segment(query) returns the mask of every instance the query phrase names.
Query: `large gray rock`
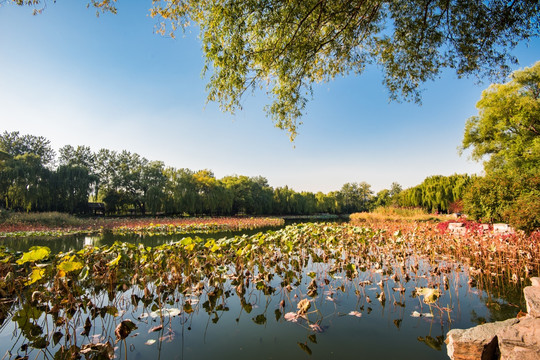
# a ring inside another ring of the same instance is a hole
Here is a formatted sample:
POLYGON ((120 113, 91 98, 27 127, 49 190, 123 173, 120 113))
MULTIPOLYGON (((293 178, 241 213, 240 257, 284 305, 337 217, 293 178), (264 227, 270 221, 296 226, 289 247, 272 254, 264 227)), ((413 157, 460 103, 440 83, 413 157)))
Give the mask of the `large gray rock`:
POLYGON ((489 360, 498 358, 498 344, 497 333, 503 329, 512 326, 520 321, 517 319, 509 319, 509 320, 491 323, 488 323, 464 330, 460 329, 454 329, 448 332, 446 341, 447 345, 447 352, 449 357, 454 360, 489 360))
POLYGON ((540 318, 525 317, 520 319, 519 323, 513 325, 501 330, 497 335, 501 360, 536 360, 540 359, 540 318))
POLYGON ((524 291, 528 315, 519 319, 511 319, 504 321, 480 325, 467 330, 455 329, 450 331, 447 335, 447 351, 450 358, 456 360, 540 360, 540 278, 536 277, 531 279, 532 286, 526 287, 524 291))
POLYGON ((526 303, 527 308, 527 312, 529 316, 538 318, 540 315, 540 278, 535 277, 531 279, 532 286, 524 288, 524 295, 526 303))

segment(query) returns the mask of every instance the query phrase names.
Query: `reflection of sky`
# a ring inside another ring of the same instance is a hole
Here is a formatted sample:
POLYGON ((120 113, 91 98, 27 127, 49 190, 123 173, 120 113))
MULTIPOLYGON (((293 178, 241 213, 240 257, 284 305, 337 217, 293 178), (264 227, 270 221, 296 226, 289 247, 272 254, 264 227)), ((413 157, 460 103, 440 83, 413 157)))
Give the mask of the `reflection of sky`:
POLYGON ((90 237, 88 236, 84 238, 84 246, 93 246, 97 239, 96 237, 90 237))
MULTIPOLYGON (((283 320, 283 313, 297 311, 296 304, 305 297, 306 288, 311 278, 304 276, 300 286, 294 287, 290 293, 280 290, 280 279, 276 277, 270 283, 278 290, 271 295, 265 295, 251 284, 243 298, 253 306, 251 310, 242 309, 239 298, 234 291, 217 298, 216 305, 227 309, 209 315, 205 310, 206 295, 202 296, 193 313, 170 318, 165 315, 162 331, 148 331, 161 323, 159 318, 140 317, 155 310, 151 305, 145 308, 140 301, 135 309, 131 304, 132 295, 144 296, 140 288, 129 289, 125 294, 117 294, 110 303, 106 292, 89 298, 99 307, 114 305, 121 315, 113 320, 108 314, 102 322, 99 316, 92 321, 91 339, 103 341, 114 339, 114 329, 121 320, 130 319, 139 327, 127 339, 128 359, 286 359, 307 358, 306 350, 312 352, 310 359, 346 359, 351 358, 382 359, 399 358, 413 354, 415 359, 447 359, 445 345, 438 352, 418 339, 429 339, 433 342, 444 337, 450 328, 461 328, 473 326, 472 311, 487 318, 488 310, 476 290, 467 288, 467 273, 448 273, 451 286, 439 300, 438 305, 451 307, 452 324, 433 307, 434 318, 412 317, 412 311, 429 312, 429 307, 412 294, 415 287, 425 286, 433 280, 421 268, 417 277, 404 284, 397 284, 386 276, 376 272, 360 272, 354 280, 348 282, 344 273, 336 273, 333 279, 328 275, 330 265, 314 264, 302 272, 317 272, 318 296, 313 302, 307 316, 311 323, 317 323, 324 331, 320 333, 311 331, 304 319, 294 323, 283 320), (386 301, 384 305, 376 299, 381 290, 377 283, 383 278, 386 301), (407 289, 404 295, 391 289, 396 286, 403 286, 407 289), (361 317, 347 315, 354 310, 362 313, 361 317), (280 309, 279 302, 285 300, 285 309, 280 309), (337 291, 341 284, 345 284, 345 291, 337 291), (147 340, 157 340, 152 345, 146 345, 147 340), (333 302, 327 299, 328 293, 332 293, 333 302), (325 278, 330 280, 329 285, 322 282, 325 278), (364 287, 358 284, 370 280, 364 287), (276 319, 276 310, 280 311, 276 319), (395 304, 402 303, 405 307, 395 304)), ((25 339, 13 340, 13 322, 9 321, 0 333, 0 353, 4 354, 13 346, 17 350, 25 339)), ((162 299, 163 307, 182 309, 185 298, 180 292, 162 299)), ((89 340, 79 335, 87 315, 82 315, 76 329, 78 342, 89 340)), ((124 347, 121 342, 116 354, 120 358, 124 357, 124 347)), ((156 288, 149 283, 148 289, 155 294, 156 288)), ((226 281, 225 290, 230 286, 230 281, 226 281)), ((39 323, 45 328, 42 317, 39 323)), ((58 347, 49 350, 54 354, 58 347)))

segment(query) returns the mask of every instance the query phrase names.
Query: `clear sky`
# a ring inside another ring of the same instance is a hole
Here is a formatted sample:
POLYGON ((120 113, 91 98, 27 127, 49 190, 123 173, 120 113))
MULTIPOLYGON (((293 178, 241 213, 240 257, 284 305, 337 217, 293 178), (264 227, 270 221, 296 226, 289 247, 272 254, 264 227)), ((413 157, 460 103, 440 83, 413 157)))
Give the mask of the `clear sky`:
MULTIPOLYGON (((47 137, 56 150, 65 145, 88 145, 95 151, 104 148, 135 152, 151 160, 160 160, 169 166, 194 170, 211 169, 218 178, 234 174, 266 177, 272 187, 287 185, 298 191, 327 192, 340 189, 344 183, 367 181, 375 192, 388 187, 395 181, 405 188, 419 184, 426 176, 459 173, 481 173, 482 165, 458 154, 466 119, 478 113, 474 106, 489 83, 476 84, 477 79, 459 79, 449 71, 436 81, 425 84, 422 106, 411 103, 389 103, 387 90, 381 84, 381 74, 375 66, 360 76, 348 76, 317 86, 303 118, 296 141, 292 145, 286 132, 276 129, 262 110, 268 100, 264 93, 244 97, 244 109, 234 115, 222 114, 215 103, 206 104, 206 80, 201 75, 204 59, 195 29, 174 39, 152 33, 157 20, 148 17, 149 0, 119 0, 117 15, 107 14, 96 17, 95 10, 86 8, 87 1, 58 0, 55 4, 50 0, 43 14, 32 17, 32 8, 0 3, 0 132, 6 130, 47 137)), ((522 68, 540 60, 540 40, 515 49, 522 68)))

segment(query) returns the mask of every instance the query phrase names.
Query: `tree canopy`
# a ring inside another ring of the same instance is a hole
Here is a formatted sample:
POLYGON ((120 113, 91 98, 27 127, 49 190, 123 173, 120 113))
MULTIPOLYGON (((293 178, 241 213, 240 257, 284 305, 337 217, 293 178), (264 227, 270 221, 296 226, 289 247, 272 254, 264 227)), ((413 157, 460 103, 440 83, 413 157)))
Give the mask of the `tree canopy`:
POLYGON ((538 170, 540 163, 540 61, 533 66, 513 73, 510 81, 504 84, 493 84, 482 93, 481 99, 477 104, 479 114, 467 120, 463 142, 463 149, 472 148, 472 157, 477 160, 488 157, 485 163, 486 172, 513 168, 521 171, 538 170))
POLYGON ((519 229, 531 232, 540 227, 540 61, 530 67, 513 73, 509 81, 504 84, 493 84, 482 93, 481 100, 476 104, 480 114, 469 119, 466 124, 462 149, 472 148, 472 157, 477 160, 484 159, 485 177, 477 177, 464 195, 464 210, 474 218, 495 221, 506 221, 519 229))
MULTIPOLYGON (((287 129, 292 139, 297 133, 297 127, 314 85, 350 73, 361 74, 368 64, 379 64, 384 74, 384 83, 389 90, 391 99, 419 100, 420 88, 425 81, 436 79, 444 68, 454 69, 459 76, 498 77, 509 73, 509 65, 518 61, 509 51, 519 43, 540 34, 540 6, 537 1, 523 0, 508 1, 492 0, 478 1, 444 0, 355 0, 351 1, 301 0, 226 0, 222 1, 200 0, 152 0, 151 16, 159 19, 158 32, 172 34, 178 29, 194 24, 198 26, 206 61, 204 71, 211 71, 208 86, 208 99, 219 103, 223 110, 233 112, 241 107, 241 97, 248 91, 264 89, 272 100, 266 109, 278 128, 287 129)), ((116 12, 116 0, 91 0, 90 3, 100 11, 116 12)), ((37 12, 41 11, 46 0, 11 0, 16 4, 34 6, 37 12)))

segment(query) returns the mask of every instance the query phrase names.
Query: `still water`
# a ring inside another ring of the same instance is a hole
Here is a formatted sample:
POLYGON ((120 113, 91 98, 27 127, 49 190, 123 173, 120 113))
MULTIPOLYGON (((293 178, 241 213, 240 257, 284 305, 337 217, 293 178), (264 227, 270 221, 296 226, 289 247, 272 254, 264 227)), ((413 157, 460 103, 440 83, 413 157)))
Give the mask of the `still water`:
MULTIPOLYGON (((287 289, 281 286, 282 278, 275 276, 267 283, 273 290, 259 288, 252 283, 241 296, 236 292, 230 276, 218 293, 209 291, 208 286, 198 294, 177 291, 161 296, 163 301, 161 310, 153 304, 145 304, 143 291, 137 287, 125 289, 109 295, 104 291, 87 295, 89 299, 101 309, 115 308, 109 313, 77 312, 70 323, 58 325, 52 317, 41 313, 29 317, 25 315, 40 307, 7 310, 0 328, 0 354, 6 359, 28 356, 32 359, 57 359, 61 344, 109 343, 114 349, 115 358, 125 359, 361 359, 447 359, 444 340, 450 328, 467 328, 483 322, 511 317, 519 311, 520 289, 498 296, 470 286, 468 267, 441 260, 434 266, 446 269, 448 287, 435 304, 428 305, 415 293, 415 288, 433 286, 433 265, 411 256, 406 265, 418 264, 418 271, 406 282, 394 281, 389 272, 373 267, 361 271, 351 280, 344 271, 334 273, 330 271, 332 264, 315 263, 310 260, 301 267, 299 280, 287 289), (24 331, 26 324, 21 319, 21 314, 50 340, 55 332, 64 335, 58 343, 51 341, 45 349, 32 348, 34 339, 24 331), (123 340, 116 342, 115 330, 122 320, 131 320, 137 327, 123 340), (310 307, 304 316, 297 316, 302 299, 310 299, 310 307), (91 321, 91 329, 85 333, 84 325, 87 318, 91 321), (307 296, 315 281, 317 290, 315 295, 307 296)), ((33 239, 4 240, 4 246, 23 251, 34 245, 46 245, 56 252, 82 248, 86 245, 109 245, 119 240, 140 243, 151 247, 180 240, 180 236, 121 237, 106 235, 98 237, 75 237, 61 240, 33 239)), ((201 234, 201 236, 218 238, 232 234, 201 234)), ((150 286, 150 291, 157 292, 157 286, 150 286)))

